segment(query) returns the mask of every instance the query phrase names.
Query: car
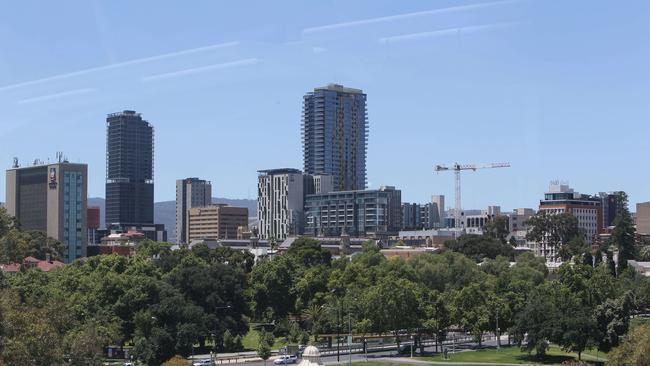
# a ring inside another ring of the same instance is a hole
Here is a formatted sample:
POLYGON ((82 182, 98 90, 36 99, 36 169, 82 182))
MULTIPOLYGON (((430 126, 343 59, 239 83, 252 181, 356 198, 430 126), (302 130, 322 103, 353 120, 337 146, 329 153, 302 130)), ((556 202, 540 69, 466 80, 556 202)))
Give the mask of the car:
POLYGON ((273 361, 274 365, 283 365, 297 363, 298 357, 295 355, 283 355, 273 361))
POLYGON ((134 366, 134 363, 130 362, 126 362, 121 365, 123 366, 134 366))
POLYGON ((398 353, 401 354, 410 354, 412 349, 412 345, 410 344, 402 344, 398 349, 398 353))
POLYGON ((191 365, 196 366, 212 366, 212 363, 210 359, 205 359, 203 360, 196 361, 191 365))

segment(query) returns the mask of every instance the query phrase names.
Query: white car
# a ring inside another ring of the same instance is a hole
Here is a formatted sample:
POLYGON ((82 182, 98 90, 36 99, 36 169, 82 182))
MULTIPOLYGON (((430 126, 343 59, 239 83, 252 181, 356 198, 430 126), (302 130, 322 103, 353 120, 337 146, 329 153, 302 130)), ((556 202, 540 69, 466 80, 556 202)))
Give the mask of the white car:
POLYGON ((283 365, 297 363, 298 358, 294 355, 283 355, 273 361, 274 365, 283 365))
POLYGON ((203 360, 197 361, 192 364, 194 366, 212 366, 211 360, 207 359, 203 360))

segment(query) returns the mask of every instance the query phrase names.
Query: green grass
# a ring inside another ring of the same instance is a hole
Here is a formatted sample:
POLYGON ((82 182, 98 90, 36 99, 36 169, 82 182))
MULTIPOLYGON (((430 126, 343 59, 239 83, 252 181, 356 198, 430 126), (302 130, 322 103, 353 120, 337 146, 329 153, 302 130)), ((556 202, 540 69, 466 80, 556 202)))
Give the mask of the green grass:
MULTIPOLYGON (((249 351, 253 351, 257 350, 258 345, 259 341, 259 334, 257 330, 250 329, 246 336, 242 339, 242 343, 244 347, 244 349, 249 351)), ((285 346, 284 342, 282 338, 283 337, 279 337, 274 340, 274 344, 272 345, 271 349, 275 350, 285 346)))
MULTIPOLYGON (((518 347, 503 347, 499 350, 493 349, 489 349, 474 351, 466 351, 453 354, 449 354, 449 362, 490 362, 520 364, 539 364, 558 365, 569 360, 577 360, 577 354, 564 352, 557 347, 553 346, 547 350, 546 356, 538 357, 533 353, 529 354, 521 351, 518 347)), ((417 357, 422 360, 437 361, 443 361, 441 354, 435 356, 417 357)), ((590 361, 596 358, 583 353, 583 360, 590 361)))

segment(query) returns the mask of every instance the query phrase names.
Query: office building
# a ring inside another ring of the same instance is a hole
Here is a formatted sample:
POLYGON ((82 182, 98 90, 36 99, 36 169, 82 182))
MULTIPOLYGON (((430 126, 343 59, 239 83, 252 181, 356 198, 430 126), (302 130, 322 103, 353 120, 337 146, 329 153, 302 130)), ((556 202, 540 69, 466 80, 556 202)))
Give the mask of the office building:
MULTIPOLYGON (((549 187, 549 192, 545 193, 544 200, 540 200, 539 211, 546 211, 555 214, 570 213, 575 216, 578 222, 578 228, 583 233, 583 238, 588 245, 591 245, 595 236, 603 231, 603 219, 602 202, 600 198, 583 194, 576 192, 566 184, 552 181, 549 187)), ((550 259, 555 258, 554 248, 545 248, 541 245, 539 255, 544 256, 550 259)))
POLYGON ((258 230, 260 239, 268 239, 283 240, 290 235, 299 235, 302 231, 302 225, 303 207, 306 177, 299 169, 274 169, 258 171, 258 230))
POLYGON ((189 243, 189 239, 187 235, 188 215, 188 210, 195 207, 203 207, 211 205, 212 201, 212 190, 210 182, 196 178, 187 178, 187 179, 176 180, 176 243, 189 243))
POLYGON ((402 203, 402 230, 424 230, 442 227, 443 225, 440 221, 440 214, 437 202, 432 202, 423 204, 413 203, 402 203))
POLYGON ((437 224, 437 227, 441 227, 444 226, 446 214, 445 216, 445 195, 432 195, 431 202, 434 207, 434 213, 435 217, 431 219, 433 223, 437 224))
POLYGON ((222 204, 217 204, 204 207, 196 207, 188 209, 188 227, 187 232, 188 238, 187 243, 197 240, 202 240, 207 239, 211 240, 228 239, 238 239, 238 235, 248 224, 248 209, 241 207, 234 207, 222 204))
POLYGON ((641 203, 636 203, 636 232, 641 235, 650 235, 650 202, 645 202, 641 203))
POLYGON ((303 98, 302 127, 302 137, 304 160, 304 173, 312 175, 324 174, 333 176, 333 187, 335 191, 362 190, 366 188, 366 156, 368 133, 368 124, 366 108, 366 95, 359 89, 347 88, 337 84, 329 84, 306 94, 303 98))
POLYGON ((62 243, 64 247, 62 255, 65 263, 69 263, 78 258, 86 257, 87 238, 87 165, 70 163, 59 158, 59 163, 45 164, 36 161, 34 166, 20 168, 16 162, 13 168, 6 171, 6 208, 9 214, 16 217, 20 223, 22 229, 40 231, 62 243))
POLYGON ((601 204, 603 212, 603 228, 607 228, 614 225, 614 221, 617 215, 620 208, 619 201, 619 192, 599 192, 597 196, 601 199, 601 204))
POLYGON ((339 191, 321 194, 307 195, 305 199, 305 234, 312 236, 338 236, 345 234, 352 236, 370 236, 383 237, 399 231, 401 227, 402 216, 401 191, 387 185, 377 190, 349 191, 339 191))
POLYGON ((144 120, 140 114, 133 111, 126 111, 109 114, 106 120, 107 126, 107 134, 106 157, 107 161, 106 174, 106 199, 105 218, 106 224, 126 224, 130 225, 153 224, 154 220, 154 178, 153 174, 154 150, 154 130, 151 124, 144 120))

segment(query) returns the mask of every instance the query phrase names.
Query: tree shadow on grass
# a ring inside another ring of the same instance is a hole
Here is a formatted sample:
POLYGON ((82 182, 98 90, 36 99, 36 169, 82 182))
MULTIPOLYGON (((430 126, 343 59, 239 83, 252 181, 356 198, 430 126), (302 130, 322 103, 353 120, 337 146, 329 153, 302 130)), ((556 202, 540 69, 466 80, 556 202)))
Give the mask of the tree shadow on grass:
POLYGON ((531 363, 536 364, 534 363, 545 364, 561 364, 566 361, 574 361, 575 359, 574 357, 567 355, 548 355, 540 356, 531 354, 529 355, 524 355, 514 356, 518 360, 527 363, 531 363))

